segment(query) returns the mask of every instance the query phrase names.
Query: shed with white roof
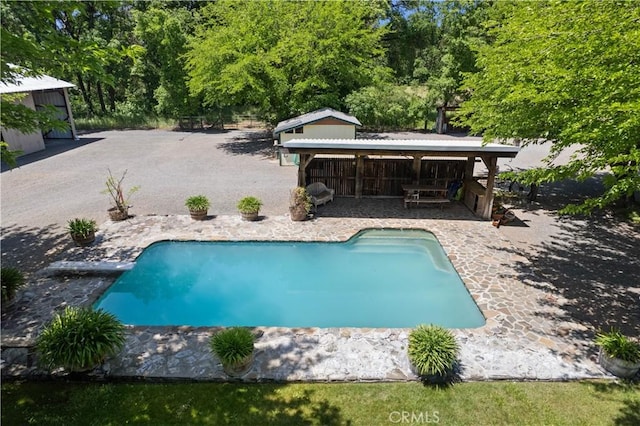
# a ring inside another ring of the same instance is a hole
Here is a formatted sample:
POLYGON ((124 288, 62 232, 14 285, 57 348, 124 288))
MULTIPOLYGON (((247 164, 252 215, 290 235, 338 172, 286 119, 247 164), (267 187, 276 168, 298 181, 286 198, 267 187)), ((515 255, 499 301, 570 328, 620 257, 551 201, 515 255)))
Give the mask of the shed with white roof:
POLYGON ((66 121, 69 125, 67 130, 62 131, 58 130, 41 129, 28 135, 13 129, 1 128, 2 139, 9 145, 9 149, 19 151, 23 154, 27 154, 45 149, 45 139, 76 139, 77 135, 69 100, 68 89, 76 86, 71 83, 44 75, 37 77, 18 77, 14 83, 0 83, 0 94, 20 94, 18 102, 34 110, 40 110, 51 104, 57 111, 56 115, 58 119, 66 121))

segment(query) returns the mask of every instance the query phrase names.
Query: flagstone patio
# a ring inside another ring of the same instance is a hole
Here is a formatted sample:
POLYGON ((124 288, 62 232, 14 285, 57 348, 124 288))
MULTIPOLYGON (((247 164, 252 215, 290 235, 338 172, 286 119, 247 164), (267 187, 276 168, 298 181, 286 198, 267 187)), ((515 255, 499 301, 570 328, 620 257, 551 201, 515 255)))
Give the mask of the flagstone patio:
MULTIPOLYGON (((163 240, 267 240, 344 241, 363 228, 419 228, 435 233, 486 319, 486 325, 480 328, 453 330, 461 346, 460 377, 464 380, 522 379, 529 380, 559 380, 610 377, 595 363, 596 351, 592 343, 593 331, 580 324, 564 320, 563 305, 566 301, 534 274, 526 258, 520 255, 490 222, 477 220, 463 205, 453 204, 444 208, 403 209, 401 200, 366 200, 339 199, 318 210, 317 217, 305 222, 293 222, 286 216, 268 216, 257 222, 245 222, 235 215, 215 216, 201 222, 191 220, 188 216, 138 216, 123 222, 107 222, 101 226, 96 242, 89 248, 75 248, 67 254, 66 260, 88 262, 108 261, 131 262, 151 243, 163 240)), ((299 329, 258 327, 256 363, 244 380, 353 381, 417 380, 405 355, 409 329, 303 328, 299 329)), ((72 275, 50 276, 44 271, 18 295, 14 303, 2 313, 2 377, 40 376, 46 373, 38 369, 31 347, 39 329, 57 312, 69 305, 90 305, 113 281, 115 277, 104 275, 72 275)), ((226 378, 219 361, 209 352, 208 339, 217 328, 169 327, 128 327, 125 350, 93 373, 99 376, 123 378, 221 380, 226 378)))

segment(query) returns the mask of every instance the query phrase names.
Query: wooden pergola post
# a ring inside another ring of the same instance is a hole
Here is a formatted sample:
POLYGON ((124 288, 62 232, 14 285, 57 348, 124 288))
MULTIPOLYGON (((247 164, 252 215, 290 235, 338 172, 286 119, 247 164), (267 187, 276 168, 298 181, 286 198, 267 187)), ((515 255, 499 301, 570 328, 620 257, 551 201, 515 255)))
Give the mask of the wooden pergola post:
POLYGON ((356 199, 362 198, 363 188, 364 161, 364 157, 360 155, 356 155, 356 163, 355 186, 355 192, 354 194, 356 199))
POLYGON ((302 154, 301 152, 300 157, 298 173, 298 186, 302 187, 306 187, 306 169, 316 154, 302 154))
POLYGON ((482 159, 488 169, 487 184, 485 192, 485 201, 483 210, 480 212, 480 216, 485 219, 490 219, 492 215, 493 197, 493 191, 495 178, 496 174, 497 164, 497 157, 493 156, 481 156, 482 159))
POLYGON ((414 180, 414 184, 419 184, 421 172, 422 155, 415 155, 413 158, 413 166, 414 180))

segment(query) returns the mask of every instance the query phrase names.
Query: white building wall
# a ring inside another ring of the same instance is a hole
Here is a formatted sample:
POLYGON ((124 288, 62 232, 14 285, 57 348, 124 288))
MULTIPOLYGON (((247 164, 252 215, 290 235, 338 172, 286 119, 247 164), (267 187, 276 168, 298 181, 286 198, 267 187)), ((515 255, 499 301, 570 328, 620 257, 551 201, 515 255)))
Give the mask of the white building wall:
POLYGON ((314 125, 312 124, 303 126, 303 133, 288 133, 284 132, 280 133, 280 143, 283 143, 293 139, 355 139, 356 133, 355 125, 314 125))
MULTIPOLYGON (((2 134, 3 138, 8 145, 10 150, 17 150, 22 151, 22 154, 27 154, 39 151, 45 149, 45 143, 41 131, 39 130, 33 133, 27 134, 22 133, 13 129, 6 129, 2 128, 2 134)), ((20 102, 35 111, 35 105, 33 97, 31 93, 28 93, 20 102)))
POLYGON ((294 136, 298 138, 323 139, 355 139, 355 125, 314 125, 312 124, 304 126, 303 134, 294 134, 292 135, 288 134, 288 136, 294 136))
MULTIPOLYGON (((324 124, 316 125, 310 124, 303 126, 303 133, 288 133, 284 132, 280 133, 280 143, 283 143, 293 139, 355 139, 356 133, 356 129, 354 125, 346 125, 324 124)), ((287 154, 280 152, 279 157, 280 161, 280 165, 298 165, 299 161, 299 154, 287 154)))

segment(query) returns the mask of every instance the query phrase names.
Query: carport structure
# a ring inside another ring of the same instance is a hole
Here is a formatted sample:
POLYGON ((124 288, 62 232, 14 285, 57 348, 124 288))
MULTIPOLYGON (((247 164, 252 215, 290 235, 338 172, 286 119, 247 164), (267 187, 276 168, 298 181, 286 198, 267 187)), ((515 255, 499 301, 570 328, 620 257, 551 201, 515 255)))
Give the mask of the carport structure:
POLYGON ((403 186, 424 184, 445 189, 454 181, 464 182, 464 204, 478 216, 487 219, 491 218, 494 182, 497 170, 497 159, 501 157, 514 158, 520 147, 495 143, 485 144, 481 141, 433 140, 344 139, 294 139, 284 143, 282 147, 290 153, 299 154, 298 185, 305 186, 313 182, 321 182, 336 190, 337 196, 370 197, 398 197, 404 195, 403 186), (474 175, 475 161, 482 161, 487 169, 486 184, 482 185, 474 175))

